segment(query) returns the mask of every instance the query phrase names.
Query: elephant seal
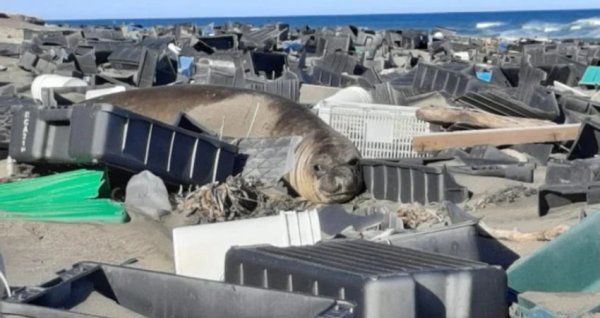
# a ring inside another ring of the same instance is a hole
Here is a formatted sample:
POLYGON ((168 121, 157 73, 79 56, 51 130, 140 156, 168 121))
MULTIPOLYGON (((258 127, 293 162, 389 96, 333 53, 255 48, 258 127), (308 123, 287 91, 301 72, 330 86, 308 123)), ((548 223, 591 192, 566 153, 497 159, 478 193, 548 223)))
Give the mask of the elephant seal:
POLYGON ((223 136, 236 138, 251 137, 272 137, 299 136, 304 137, 296 150, 296 166, 286 178, 293 189, 302 197, 316 203, 341 203, 349 201, 363 190, 363 182, 359 164, 360 154, 351 141, 334 130, 308 109, 288 99, 256 91, 228 87, 200 85, 178 85, 134 90, 103 96, 89 101, 113 104, 169 124, 173 124, 179 114, 184 113, 198 123, 215 132, 223 131, 223 136))

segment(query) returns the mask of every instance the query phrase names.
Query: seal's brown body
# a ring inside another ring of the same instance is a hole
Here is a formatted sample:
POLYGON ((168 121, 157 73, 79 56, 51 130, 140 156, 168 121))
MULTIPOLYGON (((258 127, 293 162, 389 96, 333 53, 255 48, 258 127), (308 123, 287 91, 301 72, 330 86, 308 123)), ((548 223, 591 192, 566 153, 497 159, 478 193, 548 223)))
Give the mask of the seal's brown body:
POLYGON ((222 127, 224 136, 237 138, 244 137, 269 137, 302 136, 303 140, 296 150, 297 163, 295 168, 288 177, 290 184, 300 195, 309 200, 322 203, 347 201, 362 191, 362 178, 358 163, 359 153, 349 140, 332 129, 308 109, 285 98, 249 90, 215 86, 182 85, 176 86, 134 90, 101 97, 93 101, 107 103, 120 106, 166 123, 172 124, 180 113, 184 113, 202 125, 218 133, 222 127))

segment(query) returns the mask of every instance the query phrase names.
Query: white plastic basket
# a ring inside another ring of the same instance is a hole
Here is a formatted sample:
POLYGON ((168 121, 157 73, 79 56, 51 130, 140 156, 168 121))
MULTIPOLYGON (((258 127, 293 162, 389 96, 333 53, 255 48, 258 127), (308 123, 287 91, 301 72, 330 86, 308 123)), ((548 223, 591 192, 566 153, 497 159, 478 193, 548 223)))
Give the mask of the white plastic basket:
POLYGON ((412 148, 412 136, 426 133, 430 131, 429 123, 415 118, 418 107, 396 106, 372 104, 364 104, 334 101, 322 101, 318 111, 319 117, 337 131, 351 140, 361 153, 363 158, 391 159, 424 157, 427 155, 414 152, 412 148))

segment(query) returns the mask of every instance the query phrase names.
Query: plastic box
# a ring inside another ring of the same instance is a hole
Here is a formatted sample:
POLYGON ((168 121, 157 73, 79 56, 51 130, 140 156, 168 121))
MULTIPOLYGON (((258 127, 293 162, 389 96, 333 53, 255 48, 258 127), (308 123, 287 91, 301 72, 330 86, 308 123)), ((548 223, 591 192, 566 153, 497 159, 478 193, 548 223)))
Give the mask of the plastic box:
POLYGON ((427 252, 438 253, 454 257, 458 257, 500 266, 507 268, 520 257, 494 238, 485 237, 476 222, 466 222, 429 230, 396 234, 382 240, 382 243, 419 250, 427 252))
POLYGON ((540 187, 538 193, 538 212, 540 216, 544 216, 553 208, 559 207, 578 202, 586 202, 589 204, 595 204, 600 203, 600 192, 598 191, 600 184, 598 172, 600 169, 600 158, 591 158, 589 159, 580 159, 569 161, 557 161, 549 163, 546 172, 545 184, 540 187))
POLYGON ((173 246, 176 274, 206 279, 223 280, 223 266, 227 251, 234 246, 262 244, 269 244, 282 247, 313 244, 321 240, 321 231, 318 213, 314 210, 303 212, 283 212, 279 215, 250 219, 199 225, 177 228, 173 230, 173 246))
MULTIPOLYGON (((70 308, 84 301, 92 292, 96 292, 116 302, 115 306, 120 306, 147 317, 300 317, 351 317, 352 304, 324 297, 308 296, 290 293, 221 283, 132 268, 85 262, 76 264, 69 270, 59 272, 58 277, 37 287, 17 289, 11 298, 4 300, 8 302, 23 304, 21 310, 25 311, 29 305, 35 305, 41 311, 46 307, 52 314, 52 309, 70 308)), ((17 311, 19 306, 14 304, 12 310, 17 311)), ((71 317, 66 311, 62 317, 71 317)), ((51 317, 42 313, 39 317, 51 317)), ((0 314, 4 310, 0 306, 0 314)))
POLYGON ((378 160, 361 160, 361 165, 363 177, 367 192, 371 193, 375 199, 409 203, 418 202, 422 204, 427 204, 433 202, 449 201, 455 203, 459 203, 465 201, 469 195, 468 189, 456 182, 453 176, 449 174, 446 167, 430 167, 417 164, 406 163, 378 160))
POLYGON ((588 117, 583 120, 577 138, 571 147, 570 152, 567 158, 568 160, 594 158, 600 153, 600 120, 594 117, 588 117))
POLYGON ((173 184, 207 184, 215 180, 222 181, 232 174, 235 161, 236 147, 222 142, 212 137, 195 133, 159 122, 126 110, 106 104, 94 104, 92 105, 78 105, 71 108, 55 109, 46 109, 35 107, 24 107, 15 113, 9 151, 11 157, 20 162, 37 163, 90 164, 100 163, 134 173, 147 170, 162 178, 165 182, 173 184))
POLYGON ((233 248, 227 253, 225 282, 258 287, 332 297, 356 302, 355 315, 361 317, 506 317, 505 293, 506 289, 506 276, 502 269, 476 262, 371 242, 356 240, 333 240, 312 246, 281 248, 269 246, 260 246, 244 248, 233 248))
POLYGON ((584 74, 579 83, 579 85, 594 86, 600 86, 600 66, 588 66, 586 69, 584 74))
POLYGON ((8 155, 8 151, 11 135, 11 128, 13 119, 13 115, 15 111, 25 106, 31 106, 35 105, 35 101, 31 99, 25 98, 21 98, 14 96, 0 96, 0 158, 4 159, 8 155))
POLYGON ((213 36, 204 36, 197 38, 203 42, 207 45, 217 50, 237 50, 239 45, 237 35, 231 34, 223 34, 225 35, 213 36))
POLYGON ((600 267, 597 263, 600 259, 600 213, 596 212, 583 221, 542 247, 529 256, 521 259, 511 266, 508 271, 509 287, 517 292, 533 291, 550 292, 600 292, 600 267))
POLYGON ((361 104, 331 100, 324 100, 321 105, 319 111, 319 117, 337 131, 351 140, 360 152, 363 158, 372 159, 393 159, 421 157, 425 154, 419 154, 412 149, 412 136, 430 132, 430 124, 416 118, 417 107, 410 107, 368 104, 361 104))
POLYGON ((442 67, 430 64, 423 63, 419 63, 416 72, 413 84, 414 89, 421 93, 426 93, 436 91, 442 91, 451 96, 461 96, 470 91, 472 87, 477 80, 473 77, 462 73, 442 68, 442 67))

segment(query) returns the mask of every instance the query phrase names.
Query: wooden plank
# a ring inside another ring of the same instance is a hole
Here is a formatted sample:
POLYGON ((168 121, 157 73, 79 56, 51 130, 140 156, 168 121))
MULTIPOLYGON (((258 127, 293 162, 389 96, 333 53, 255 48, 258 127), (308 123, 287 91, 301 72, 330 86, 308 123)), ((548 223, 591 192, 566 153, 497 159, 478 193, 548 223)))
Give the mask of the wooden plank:
POLYGON ((535 119, 506 116, 497 115, 475 110, 469 110, 457 108, 429 106, 417 110, 416 115, 418 119, 433 123, 450 124, 467 124, 471 126, 485 128, 507 128, 522 127, 545 126, 557 125, 550 121, 535 119))
POLYGON ((580 126, 580 124, 569 124, 567 125, 558 125, 533 127, 490 129, 452 132, 433 133, 414 136, 412 142, 413 150, 420 152, 435 151, 453 148, 471 147, 478 145, 508 145, 532 143, 543 142, 555 142, 573 140, 577 138, 580 126))

